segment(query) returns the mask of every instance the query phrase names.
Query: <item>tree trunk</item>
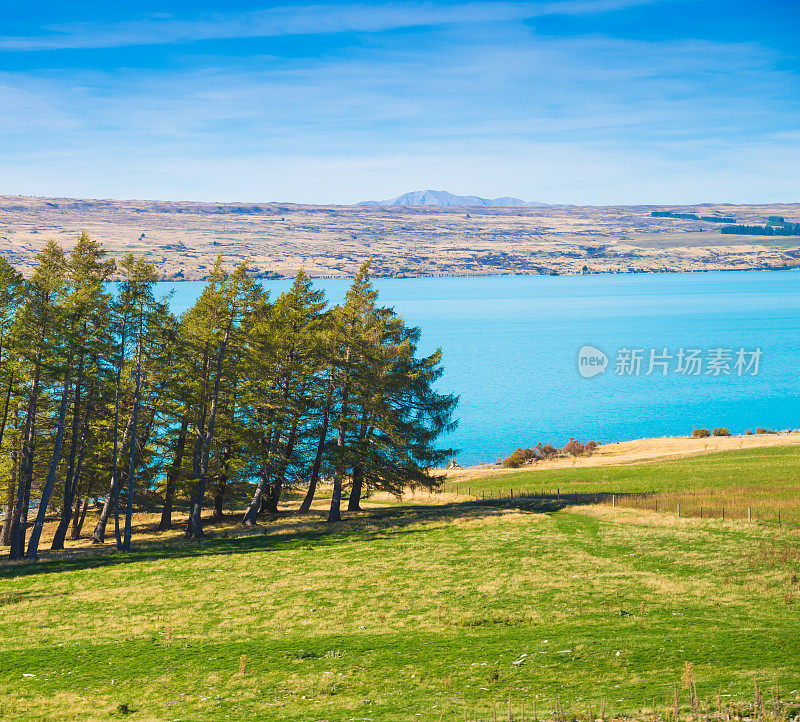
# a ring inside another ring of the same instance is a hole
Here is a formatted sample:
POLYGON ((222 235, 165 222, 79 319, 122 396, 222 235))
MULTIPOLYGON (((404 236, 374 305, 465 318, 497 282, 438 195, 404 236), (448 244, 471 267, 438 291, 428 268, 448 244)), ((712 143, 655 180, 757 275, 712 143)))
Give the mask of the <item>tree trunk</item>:
POLYGON ((87 513, 89 500, 88 492, 83 501, 82 510, 79 503, 76 503, 74 515, 70 534, 70 538, 74 540, 79 540, 82 527, 87 513))
MULTIPOLYGON (((72 361, 68 361, 64 379, 60 404, 55 442, 50 464, 42 491, 36 518, 31 534, 26 555, 27 560, 38 560, 38 547, 53 486, 58 466, 60 461, 69 396, 69 390, 71 383, 71 370, 69 365, 72 361)), ((70 357, 72 344, 70 342, 70 357)))
POLYGON ((14 374, 13 371, 10 375, 8 387, 6 394, 2 419, 0 423, 0 447, 2 443, 7 422, 9 408, 13 385, 14 374))
POLYGON ((214 386, 209 414, 208 426, 204 435, 199 479, 193 490, 190 503, 190 514, 186 534, 189 538, 200 539, 204 537, 202 525, 202 509, 209 471, 210 453, 219 402, 221 380, 223 364, 232 326, 232 320, 229 320, 220 348, 217 358, 214 386))
MULTIPOLYGON (((361 511, 360 502, 363 492, 364 472, 364 467, 358 464, 354 464, 352 472, 352 480, 351 491, 348 502, 348 511, 361 511)), ((358 435, 359 440, 363 442, 368 438, 368 429, 367 420, 368 416, 365 411, 363 416, 358 435)))
POLYGON ((81 401, 81 385, 80 381, 83 370, 83 360, 81 356, 78 368, 79 374, 76 380, 73 407, 72 436, 71 438, 67 469, 64 486, 60 520, 51 545, 51 549, 63 549, 67 530, 70 522, 78 479, 78 471, 76 465, 79 448, 81 457, 85 451, 86 436, 88 432, 89 410, 88 404, 81 433, 81 415, 80 411, 81 401))
POLYGON ((224 446, 221 465, 222 469, 215 487, 213 518, 216 522, 224 518, 223 506, 229 473, 229 461, 231 454, 231 449, 230 440, 227 440, 224 446))
MULTIPOLYGON (((10 541, 12 511, 14 504, 14 490, 16 482, 16 448, 12 448, 11 452, 12 458, 12 464, 11 473, 8 482, 7 494, 2 527, 2 532, 0 532, 0 545, 5 546, 9 545, 10 541)), ((5 401, 2 421, 0 424, 0 449, 2 446, 2 442, 7 421, 14 376, 13 371, 10 375, 9 383, 5 401)))
POLYGON ((22 559, 25 551, 25 532, 26 528, 30 493, 33 475, 33 463, 35 448, 35 437, 36 417, 41 376, 41 352, 39 349, 36 356, 33 381, 27 410, 20 464, 16 501, 11 524, 10 559, 22 559))
POLYGON ((279 445, 282 432, 282 428, 277 424, 270 438, 267 455, 268 462, 267 471, 265 478, 265 484, 260 496, 260 502, 257 513, 261 515, 269 513, 277 513, 277 506, 272 507, 273 486, 275 474, 275 466, 272 461, 273 456, 277 451, 279 445))
POLYGON ((277 475, 270 491, 268 508, 271 513, 278 513, 278 506, 283 489, 285 485, 286 472, 292 460, 297 438, 297 429, 300 417, 298 413, 294 419, 289 434, 281 463, 281 467, 280 471, 277 475))
MULTIPOLYGON (((346 436, 346 419, 348 410, 350 378, 350 370, 349 365, 351 357, 351 351, 348 347, 346 358, 346 366, 345 377, 342 390, 342 402, 339 416, 338 425, 337 448, 344 449, 346 436)), ((341 500, 344 460, 338 458, 334 479, 331 503, 327 520, 329 523, 341 521, 341 500)))
MULTIPOLYGON (((93 543, 100 544, 104 543, 107 523, 113 509, 117 510, 119 493, 118 452, 118 405, 115 401, 114 446, 112 477, 108 494, 92 536, 93 543)), ((121 448, 124 448, 129 435, 133 419, 133 414, 131 413, 123 433, 121 448)), ((117 528, 118 548, 122 546, 117 528)), ((116 390, 118 397, 119 389, 116 390)))
POLYGON ((119 492, 118 477, 118 454, 120 390, 122 369, 124 364, 127 321, 126 316, 122 322, 120 341, 120 352, 117 363, 114 410, 112 476, 108 495, 101 511, 100 517, 93 531, 92 542, 96 544, 104 544, 107 523, 112 507, 115 511, 117 548, 121 547, 121 541, 119 536, 118 513, 118 496, 119 492))
POLYGON ((212 518, 215 521, 221 521, 224 517, 223 505, 224 499, 224 492, 218 487, 217 491, 214 496, 214 502, 212 518))
POLYGON ((347 509, 349 511, 361 511, 360 500, 362 493, 363 481, 364 475, 363 468, 359 465, 354 465, 352 475, 352 486, 347 509))
MULTIPOLYGON (((74 507, 72 511, 71 518, 71 529, 74 530, 77 526, 78 522, 80 518, 82 507, 82 500, 80 496, 76 494, 74 502, 74 507)), ((70 535, 72 539, 76 539, 79 537, 70 535)), ((88 503, 88 496, 84 500, 85 503, 88 503)))
POLYGON ((176 483, 180 472, 186 441, 189 421, 188 410, 183 418, 177 442, 175 453, 171 467, 167 474, 164 503, 161 518, 159 525, 159 530, 166 530, 171 528, 172 524, 171 515, 172 515, 174 494, 176 483))
POLYGON ((136 435, 141 393, 141 369, 143 322, 140 311, 137 346, 135 380, 135 389, 133 403, 133 417, 130 448, 127 487, 127 498, 125 524, 122 546, 122 551, 130 551, 132 527, 132 520, 135 480, 135 472, 137 439, 136 435))
POLYGON ((52 550, 63 549, 67 531, 70 521, 85 456, 92 407, 87 405, 85 413, 83 428, 80 437, 78 456, 73 473, 65 479, 65 486, 61 517, 51 545, 52 550))
POLYGON ((309 511, 314 497, 320 474, 322 460, 327 439, 332 398, 333 371, 332 370, 329 379, 329 387, 323 417, 323 421, 318 442, 317 449, 311 472, 308 489, 299 511, 305 513, 309 511))
POLYGON ((88 477, 83 503, 82 508, 78 515, 79 504, 76 504, 70 535, 71 539, 76 540, 80 538, 81 531, 88 511, 88 506, 94 490, 96 479, 96 471, 91 470, 88 477))
POLYGON ((272 420, 271 418, 266 428, 270 429, 268 435, 262 432, 260 440, 261 466, 259 477, 251 502, 241 520, 241 524, 247 526, 255 525, 258 514, 264 513, 263 503, 268 491, 270 479, 273 472, 271 458, 273 450, 273 440, 275 436, 275 430, 271 429, 272 420))
POLYGON ((12 520, 18 470, 18 451, 15 445, 11 451, 11 472, 8 481, 8 485, 2 533, 0 540, 0 545, 5 546, 9 546, 11 542, 12 520))
POLYGON ((261 503, 269 484, 271 469, 270 461, 263 462, 261 471, 252 500, 241 520, 241 524, 247 526, 254 526, 257 520, 257 516, 260 512, 261 503))

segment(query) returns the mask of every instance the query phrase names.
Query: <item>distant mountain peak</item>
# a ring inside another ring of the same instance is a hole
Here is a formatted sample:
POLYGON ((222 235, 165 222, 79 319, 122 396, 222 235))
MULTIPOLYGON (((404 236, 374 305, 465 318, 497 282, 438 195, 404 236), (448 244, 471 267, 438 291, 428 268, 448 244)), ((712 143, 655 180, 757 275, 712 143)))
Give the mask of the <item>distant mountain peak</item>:
POLYGON ((460 196, 441 190, 425 190, 406 193, 395 198, 381 201, 363 201, 357 204, 363 206, 431 206, 464 207, 536 207, 548 205, 543 203, 524 201, 518 198, 508 197, 489 199, 476 196, 460 196))

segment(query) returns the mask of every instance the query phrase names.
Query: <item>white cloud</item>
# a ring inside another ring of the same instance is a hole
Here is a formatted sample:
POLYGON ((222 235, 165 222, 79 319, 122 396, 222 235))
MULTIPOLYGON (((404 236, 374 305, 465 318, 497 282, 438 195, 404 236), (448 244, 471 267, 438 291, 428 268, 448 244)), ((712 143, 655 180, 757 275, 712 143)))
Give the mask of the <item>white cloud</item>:
POLYGON ((398 28, 440 25, 504 22, 553 15, 575 15, 605 12, 665 0, 546 0, 537 2, 476 2, 442 6, 431 2, 407 2, 376 5, 358 4, 340 4, 281 7, 244 13, 221 13, 193 18, 181 18, 167 15, 117 23, 69 23, 46 26, 46 33, 38 36, 0 36, 0 51, 39 51, 44 50, 106 48, 132 45, 185 43, 203 40, 353 32, 379 32, 398 28))

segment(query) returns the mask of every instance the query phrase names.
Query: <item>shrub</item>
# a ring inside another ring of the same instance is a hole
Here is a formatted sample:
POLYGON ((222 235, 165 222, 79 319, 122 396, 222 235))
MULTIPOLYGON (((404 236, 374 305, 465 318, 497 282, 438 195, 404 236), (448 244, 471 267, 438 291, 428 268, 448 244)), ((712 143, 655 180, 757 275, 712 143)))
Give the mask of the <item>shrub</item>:
POLYGON ((756 430, 756 434, 772 434, 776 433, 775 431, 764 427, 757 427, 756 430))
POLYGON ((508 468, 517 468, 538 460, 550 460, 558 456, 567 455, 575 457, 592 455, 598 447, 598 442, 593 440, 583 443, 571 437, 563 449, 559 449, 549 444, 538 443, 534 448, 518 448, 507 457, 500 461, 501 466, 508 468))
POLYGON ((718 437, 727 437, 731 436, 730 431, 725 427, 718 427, 713 430, 713 436, 718 437))
POLYGON ((530 462, 539 458, 536 449, 527 448, 527 449, 518 448, 507 457, 501 461, 501 465, 506 468, 518 468, 530 462))
MULTIPOLYGON (((508 468, 518 468, 522 466, 538 460, 551 460, 560 454, 562 451, 549 444, 538 443, 534 448, 518 448, 507 457, 500 462, 501 466, 508 468)), ((585 447, 589 449, 588 454, 596 448, 596 442, 589 442, 585 447)), ((582 448, 585 448, 578 442, 574 442, 582 448)))
POLYGON ((694 428, 692 434, 692 438, 706 438, 711 435, 708 429, 702 428, 694 428))
POLYGON ((559 450, 553 446, 549 444, 543 446, 540 442, 535 449, 539 457, 544 460, 549 460, 555 458, 559 454, 559 450))
POLYGON ((584 444, 573 438, 570 438, 563 451, 567 454, 577 457, 578 456, 590 456, 597 448, 597 441, 590 441, 584 444))

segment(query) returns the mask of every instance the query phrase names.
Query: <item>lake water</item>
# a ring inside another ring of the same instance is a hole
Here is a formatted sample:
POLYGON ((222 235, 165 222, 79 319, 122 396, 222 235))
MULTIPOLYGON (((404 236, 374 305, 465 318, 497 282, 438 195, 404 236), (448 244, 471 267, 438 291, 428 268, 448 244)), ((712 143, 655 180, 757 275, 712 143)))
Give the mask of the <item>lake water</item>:
MULTIPOLYGON (((444 441, 461 450, 457 457, 462 465, 496 460, 518 448, 541 442, 561 446, 571 437, 609 442, 644 437, 686 435, 694 427, 727 427, 734 433, 761 426, 779 429, 800 427, 800 271, 570 276, 465 277, 374 280, 382 304, 394 306, 409 324, 422 327, 422 351, 443 348, 445 372, 439 388, 459 395, 459 428, 444 441), (586 345, 600 350, 609 358, 606 371, 585 379, 578 371, 578 351, 586 345), (692 353, 703 365, 687 360, 692 353), (737 368, 737 351, 745 351, 737 368), (633 358, 641 357, 638 373, 633 358)), ((204 284, 188 282, 158 285, 175 290, 172 306, 177 313, 192 305, 204 284)), ((322 279, 316 282, 334 303, 343 300, 349 279, 322 279)), ((273 296, 289 286, 291 281, 267 281, 273 296)))

